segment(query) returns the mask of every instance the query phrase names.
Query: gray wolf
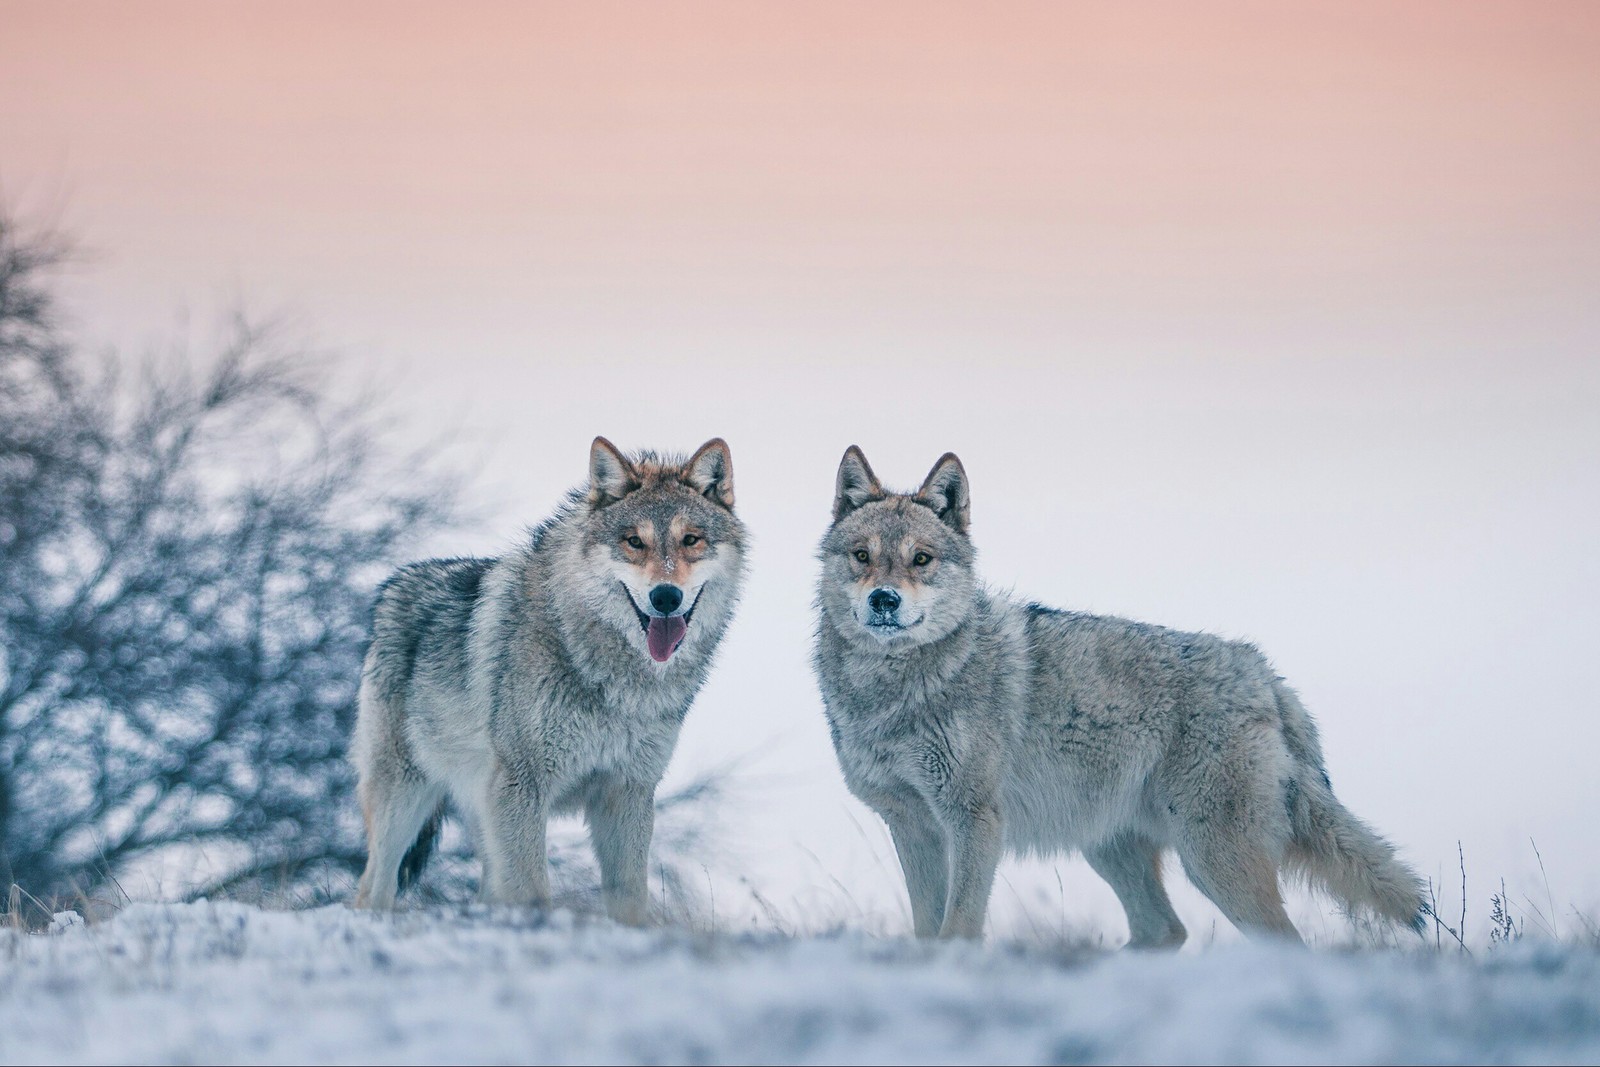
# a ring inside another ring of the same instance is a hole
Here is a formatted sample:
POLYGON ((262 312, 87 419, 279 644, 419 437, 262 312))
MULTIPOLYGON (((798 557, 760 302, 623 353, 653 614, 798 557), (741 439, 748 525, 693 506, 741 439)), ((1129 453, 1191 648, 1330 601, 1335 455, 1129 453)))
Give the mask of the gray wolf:
POLYGON ((968 477, 956 455, 945 454, 913 495, 885 491, 858 448, 850 447, 838 468, 832 525, 822 540, 815 664, 836 750, 848 787, 886 821, 903 870, 917 936, 979 937, 1001 851, 1044 855, 1077 848, 1112 887, 1126 911, 1133 947, 1177 947, 1187 935, 1160 881, 1163 849, 1174 848, 1191 880, 1243 931, 1298 940, 1280 894, 1279 871, 1309 877, 1346 905, 1420 931, 1423 903, 1418 879, 1387 843, 1334 798, 1311 716, 1257 648, 1211 636, 1016 602, 984 589, 975 572, 968 477))
POLYGON ((447 800, 468 819, 483 863, 483 897, 490 902, 542 907, 550 901, 545 829, 552 813, 583 813, 601 872, 605 910, 617 920, 637 925, 647 920, 647 858, 653 830, 654 795, 735 605, 744 568, 745 528, 735 515, 731 455, 721 438, 706 443, 689 458, 623 454, 605 438, 596 438, 590 451, 589 478, 520 548, 500 558, 431 560, 403 567, 380 588, 362 679, 353 751, 368 839, 368 860, 354 899, 357 907, 392 908, 403 874, 414 875, 425 859, 447 800))

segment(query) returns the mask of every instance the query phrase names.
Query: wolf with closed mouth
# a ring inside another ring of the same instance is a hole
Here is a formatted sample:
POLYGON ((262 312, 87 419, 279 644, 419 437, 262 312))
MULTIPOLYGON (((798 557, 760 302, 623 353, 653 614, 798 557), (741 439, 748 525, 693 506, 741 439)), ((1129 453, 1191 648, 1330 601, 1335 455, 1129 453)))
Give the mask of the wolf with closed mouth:
POLYGON ((574 810, 585 816, 601 873, 604 907, 618 921, 637 924, 646 920, 648 852, 653 831, 654 795, 735 605, 744 569, 745 529, 735 514, 731 455, 721 438, 708 442, 686 460, 647 453, 626 457, 605 438, 594 439, 587 480, 520 548, 500 558, 433 560, 405 566, 383 585, 375 608, 372 642, 364 664, 353 750, 368 838, 368 860, 354 899, 357 907, 392 908, 403 876, 413 877, 425 859, 447 800, 469 818, 483 862, 483 897, 492 902, 539 906, 550 900, 545 835, 550 815, 574 810))
POLYGON ((850 447, 838 468, 832 524, 822 542, 815 664, 838 757, 849 789, 885 819, 903 869, 917 936, 980 937, 996 868, 1003 851, 1046 855, 1077 848, 1114 889, 1127 914, 1132 947, 1177 947, 1187 935, 1161 883, 1161 854, 1174 848, 1191 880, 1244 932, 1299 940, 1281 899, 1279 871, 1305 875, 1350 907, 1420 930, 1423 904, 1419 880, 1387 843, 1334 798, 1314 723, 1296 696, 1255 647, 1206 635, 1016 602, 986 590, 976 577, 968 478, 957 456, 945 454, 914 495, 885 491, 858 448, 850 447))

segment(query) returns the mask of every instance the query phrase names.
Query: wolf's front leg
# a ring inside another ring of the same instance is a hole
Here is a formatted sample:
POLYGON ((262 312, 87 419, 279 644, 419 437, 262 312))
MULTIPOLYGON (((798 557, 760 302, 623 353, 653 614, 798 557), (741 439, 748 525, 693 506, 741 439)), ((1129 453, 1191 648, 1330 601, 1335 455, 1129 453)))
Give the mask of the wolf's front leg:
POLYGON ((602 878, 602 895, 608 915, 617 922, 638 926, 646 923, 648 900, 647 877, 649 848, 653 833, 654 787, 612 776, 603 778, 586 800, 585 813, 602 878))
POLYGON ((930 938, 939 934, 945 911, 951 872, 944 831, 928 804, 912 791, 874 798, 872 805, 884 819, 889 828, 906 884, 912 912, 915 937, 930 938))
POLYGON ((988 900, 1003 846, 1002 820, 998 806, 992 801, 983 801, 961 809, 948 820, 951 851, 951 881, 949 901, 939 935, 940 939, 981 938, 988 900))
POLYGON ((513 766, 498 760, 489 784, 483 829, 485 899, 493 903, 547 907, 550 899, 546 846, 548 809, 530 768, 513 766))

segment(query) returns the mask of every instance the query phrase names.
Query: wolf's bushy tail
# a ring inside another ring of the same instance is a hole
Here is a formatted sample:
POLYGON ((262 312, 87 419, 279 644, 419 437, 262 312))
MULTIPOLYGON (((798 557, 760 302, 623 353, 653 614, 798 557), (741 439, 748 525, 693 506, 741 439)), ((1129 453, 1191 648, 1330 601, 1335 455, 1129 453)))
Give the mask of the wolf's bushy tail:
POLYGON ((442 802, 424 824, 415 840, 403 856, 398 871, 398 892, 404 892, 418 881, 433 853, 440 832, 446 807, 442 802))
POLYGON ((1296 777, 1289 782, 1288 808, 1291 821, 1291 836, 1285 856, 1286 867, 1321 885, 1352 910, 1370 912, 1420 933, 1424 923, 1423 883, 1416 873, 1396 856, 1395 848, 1350 811, 1334 796, 1325 769, 1316 727, 1292 690, 1279 682, 1277 693, 1285 740, 1296 765, 1296 777))

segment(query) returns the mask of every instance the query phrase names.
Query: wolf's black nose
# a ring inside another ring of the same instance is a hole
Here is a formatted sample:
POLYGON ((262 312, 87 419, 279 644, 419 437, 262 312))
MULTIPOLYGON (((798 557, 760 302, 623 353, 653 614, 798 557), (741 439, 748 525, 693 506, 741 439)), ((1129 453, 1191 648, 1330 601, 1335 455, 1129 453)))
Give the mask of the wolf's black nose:
POLYGON ((868 605, 871 611, 877 614, 890 614, 897 610, 901 602, 900 596, 892 590, 881 588, 873 591, 868 598, 868 605))
POLYGON ((683 600, 683 593, 677 586, 669 584, 660 584, 653 588, 649 595, 650 604, 655 610, 663 615, 669 615, 679 607, 683 600))

